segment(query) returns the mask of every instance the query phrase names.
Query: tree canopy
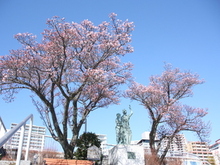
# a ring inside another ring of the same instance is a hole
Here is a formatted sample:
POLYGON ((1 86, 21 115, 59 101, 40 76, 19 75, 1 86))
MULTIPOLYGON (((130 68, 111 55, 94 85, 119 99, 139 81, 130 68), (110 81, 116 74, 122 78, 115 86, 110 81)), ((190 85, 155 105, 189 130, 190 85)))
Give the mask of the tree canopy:
POLYGON ((96 27, 90 20, 85 20, 80 23, 70 22, 66 22, 64 18, 54 17, 47 20, 48 29, 45 29, 42 34, 42 39, 39 43, 35 35, 28 33, 19 33, 14 37, 21 43, 22 48, 15 50, 11 50, 9 55, 1 56, 0 61, 0 94, 4 94, 8 101, 13 100, 14 94, 23 89, 27 89, 33 93, 32 97, 33 101, 45 124, 54 139, 60 143, 64 151, 66 158, 72 158, 75 145, 82 125, 90 112, 99 108, 118 103, 121 95, 120 94, 119 86, 126 83, 131 77, 131 73, 132 63, 122 63, 120 58, 128 53, 133 52, 133 48, 128 44, 131 42, 131 33, 134 27, 133 23, 128 21, 123 21, 116 19, 117 14, 111 13, 109 22, 103 22, 96 27), (71 134, 68 136, 68 129, 70 129, 71 134), (70 142, 66 139, 70 136, 70 142))
POLYGON ((192 91, 193 87, 204 82, 204 80, 199 79, 199 75, 192 73, 188 71, 182 71, 178 68, 174 68, 169 64, 165 64, 165 70, 161 76, 150 76, 150 84, 147 86, 134 82, 133 83, 126 92, 126 96, 133 100, 137 101, 147 109, 149 117, 151 124, 151 128, 149 136, 150 140, 150 148, 153 155, 158 157, 158 163, 162 164, 165 157, 169 149, 170 144, 177 134, 183 131, 191 131, 197 133, 201 140, 203 140, 207 137, 209 130, 209 124, 204 122, 202 119, 207 113, 206 109, 198 108, 190 107, 192 106, 182 104, 180 101, 184 98, 192 96, 193 92, 192 91), (165 148, 160 156, 157 154, 162 151, 160 150, 164 139, 169 140, 165 148))

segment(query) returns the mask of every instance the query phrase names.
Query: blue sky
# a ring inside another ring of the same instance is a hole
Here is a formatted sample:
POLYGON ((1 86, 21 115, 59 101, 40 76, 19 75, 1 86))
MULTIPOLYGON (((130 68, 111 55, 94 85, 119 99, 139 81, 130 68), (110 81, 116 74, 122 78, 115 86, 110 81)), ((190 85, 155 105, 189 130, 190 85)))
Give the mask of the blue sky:
MULTIPOLYGON (((20 47, 18 43, 13 37, 16 33, 30 32, 40 37, 41 33, 47 26, 45 23, 47 19, 55 16, 65 17, 67 21, 80 22, 85 19, 89 19, 97 25, 103 21, 109 21, 108 15, 113 12, 117 13, 119 19, 132 21, 135 25, 132 42, 135 52, 124 57, 122 61, 129 61, 134 64, 133 75, 137 82, 147 85, 149 77, 156 74, 161 74, 163 70, 164 62, 170 63, 175 67, 194 72, 199 74, 205 81, 205 83, 194 88, 194 96, 188 99, 183 100, 184 103, 195 107, 208 108, 210 113, 205 117, 205 121, 211 121, 212 129, 210 136, 211 143, 220 138, 219 134, 220 100, 219 94, 220 92, 220 29, 220 1, 216 0, 183 0, 100 0, 18 0, 12 0, 8 1, 0 0, 0 55, 8 54, 10 49, 16 49, 20 47)), ((115 144, 115 121, 116 113, 121 113, 123 109, 128 109, 130 104, 134 112, 130 124, 133 134, 132 140, 139 140, 143 131, 149 131, 150 127, 147 111, 141 106, 137 102, 122 98, 120 105, 116 105, 94 111, 89 115, 88 122, 88 131, 107 135, 108 143, 115 144)), ((34 114, 34 125, 44 125, 39 116, 29 97, 29 93, 25 91, 18 93, 14 102, 10 103, 6 103, 0 98, 0 115, 8 128, 12 122, 20 122, 31 113, 34 114)), ((194 135, 187 133, 187 140, 192 141, 198 140, 194 135)))

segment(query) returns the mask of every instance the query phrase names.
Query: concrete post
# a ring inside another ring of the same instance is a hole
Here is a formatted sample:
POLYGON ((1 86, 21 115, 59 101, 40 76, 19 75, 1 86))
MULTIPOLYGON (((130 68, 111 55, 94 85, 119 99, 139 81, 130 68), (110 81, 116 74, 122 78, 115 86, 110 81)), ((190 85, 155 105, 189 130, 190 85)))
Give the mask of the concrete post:
POLYGON ((24 125, 21 126, 20 138, 19 143, 17 157, 16 161, 16 165, 20 165, 20 162, 22 150, 23 142, 25 129, 25 125, 27 123, 24 123, 24 125))
POLYGON ((25 157, 25 161, 27 161, 29 152, 30 143, 32 130, 33 120, 33 116, 30 120, 29 130, 28 135, 27 144, 25 157))

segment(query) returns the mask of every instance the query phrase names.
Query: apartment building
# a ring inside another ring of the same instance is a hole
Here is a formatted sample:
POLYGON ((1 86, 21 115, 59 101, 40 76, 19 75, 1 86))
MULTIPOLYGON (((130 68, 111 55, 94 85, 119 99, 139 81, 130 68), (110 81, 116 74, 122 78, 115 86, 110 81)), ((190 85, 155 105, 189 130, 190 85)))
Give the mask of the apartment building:
POLYGON ((213 155, 209 148, 208 144, 205 142, 188 142, 187 149, 189 150, 187 151, 199 157, 202 161, 206 161, 212 163, 210 164, 215 164, 214 156, 213 155))
MULTIPOLYGON (((31 150, 42 151, 43 151, 44 147, 45 141, 46 128, 45 127, 33 125, 32 128, 30 143, 29 149, 31 150)), ((17 149, 19 145, 20 134, 21 130, 18 130, 6 144, 6 148, 15 149, 17 149)), ((23 149, 26 149, 27 146, 28 134, 30 127, 29 123, 28 125, 27 123, 25 126, 24 136, 23 145, 23 149)), ((12 123, 11 125, 11 129, 15 127, 17 125, 16 123, 12 123)))
POLYGON ((100 147, 102 150, 102 154, 104 155, 108 155, 107 142, 107 136, 103 134, 95 134, 99 137, 98 138, 101 142, 101 146, 100 147))
MULTIPOLYGON (((176 135, 171 143, 169 151, 169 153, 175 154, 184 153, 187 151, 187 147, 186 146, 187 142, 185 136, 183 134, 179 134, 177 135, 176 135)), ((149 152, 150 148, 149 143, 149 132, 144 132, 142 135, 142 139, 140 141, 139 140, 137 144, 143 146, 145 148, 145 152, 149 152)), ((168 141, 168 138, 166 138, 162 141, 161 148, 160 150, 164 150, 167 145, 168 141)), ((157 140, 156 141, 157 143, 157 140)))
POLYGON ((136 142, 137 141, 132 141, 132 144, 136 144, 144 147, 145 154, 146 153, 150 153, 150 147, 149 143, 150 139, 149 138, 149 133, 151 132, 144 132, 143 134, 142 132, 141 140, 140 140, 136 142))
MULTIPOLYGON (((169 152, 172 155, 170 156, 175 155, 180 155, 187 152, 187 142, 185 136, 182 134, 177 134, 173 139, 170 145, 169 152)), ((169 138, 170 137, 166 138, 162 141, 161 150, 164 150, 167 145, 169 138)))
POLYGON ((214 144, 209 147, 215 158, 216 165, 217 163, 219 165, 220 163, 220 139, 219 139, 217 140, 216 140, 214 144))

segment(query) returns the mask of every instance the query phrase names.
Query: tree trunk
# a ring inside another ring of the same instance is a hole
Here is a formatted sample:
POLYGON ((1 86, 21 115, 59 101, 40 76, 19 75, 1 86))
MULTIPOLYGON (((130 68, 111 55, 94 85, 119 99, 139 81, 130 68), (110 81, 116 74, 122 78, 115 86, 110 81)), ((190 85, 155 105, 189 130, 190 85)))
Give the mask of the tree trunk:
POLYGON ((157 124, 154 120, 153 122, 149 136, 150 140, 149 145, 150 145, 151 153, 154 154, 158 154, 156 152, 155 143, 156 133, 158 122, 157 124))
POLYGON ((70 145, 67 140, 68 139, 65 140, 60 142, 61 145, 64 152, 64 158, 67 159, 73 159, 73 154, 74 146, 70 145))
POLYGON ((151 130, 149 136, 150 141, 149 143, 152 156, 156 159, 153 160, 155 160, 155 164, 161 165, 160 162, 159 156, 158 155, 157 150, 155 146, 156 144, 155 145, 156 139, 156 135, 157 129, 159 122, 158 123, 159 119, 158 117, 158 119, 153 121, 152 124, 151 130))
POLYGON ((73 151, 67 147, 64 149, 63 147, 64 151, 64 158, 67 159, 73 159, 73 151))

